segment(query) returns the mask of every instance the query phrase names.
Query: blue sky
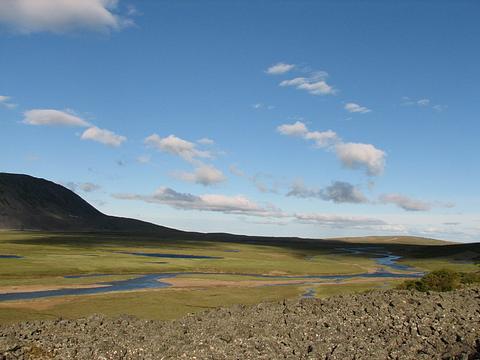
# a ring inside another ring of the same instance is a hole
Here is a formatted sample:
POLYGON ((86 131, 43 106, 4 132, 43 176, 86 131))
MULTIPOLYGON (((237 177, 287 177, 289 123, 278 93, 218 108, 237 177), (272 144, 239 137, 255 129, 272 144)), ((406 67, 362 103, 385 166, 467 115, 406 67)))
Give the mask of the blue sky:
POLYGON ((479 1, 221 1, 35 0, 6 0, 0 4, 0 170, 43 177, 67 185, 105 213, 138 218, 181 229, 263 235, 322 237, 354 235, 417 235, 461 241, 480 241, 480 221, 478 117, 480 62, 479 1))

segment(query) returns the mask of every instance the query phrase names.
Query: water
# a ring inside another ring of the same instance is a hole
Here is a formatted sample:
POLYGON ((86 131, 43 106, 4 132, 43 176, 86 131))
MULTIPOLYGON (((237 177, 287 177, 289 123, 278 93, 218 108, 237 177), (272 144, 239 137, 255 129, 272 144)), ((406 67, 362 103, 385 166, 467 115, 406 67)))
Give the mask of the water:
MULTIPOLYGON (((95 285, 104 285, 104 287, 78 288, 74 289, 63 289, 12 293, 0 294, 0 301, 25 300, 42 298, 59 296, 78 295, 85 295, 116 292, 159 288, 163 288, 171 286, 168 282, 160 281, 175 277, 178 275, 204 275, 208 274, 221 275, 230 275, 223 273, 208 273, 198 272, 182 273, 163 273, 143 275, 132 279, 107 282, 100 282, 95 285)), ((290 275, 278 276, 251 274, 229 274, 276 280, 281 279, 295 280, 304 279, 313 279, 338 281, 347 279, 362 278, 404 278, 421 277, 423 273, 405 274, 396 274, 383 271, 373 273, 368 273, 348 275, 317 275, 295 276, 290 275)), ((66 278, 74 278, 115 275, 116 274, 91 274, 87 275, 66 276, 66 278)), ((286 282, 284 285, 291 285, 286 282)))
POLYGON ((0 259, 18 259, 23 258, 22 256, 12 255, 1 255, 0 253, 0 259))
POLYGON ((162 258, 183 259, 221 259, 221 257, 208 256, 192 255, 179 254, 159 253, 153 253, 133 252, 120 252, 123 254, 127 254, 139 256, 154 257, 162 258))
POLYGON ((414 271, 415 269, 411 266, 399 264, 396 262, 402 258, 402 256, 394 255, 390 252, 381 247, 358 248, 350 247, 348 248, 340 248, 337 250, 345 251, 354 254, 365 254, 373 256, 376 256, 372 258, 378 264, 383 266, 387 266, 391 268, 396 270, 407 271, 414 271))
POLYGON ((112 276, 112 274, 103 274, 97 273, 99 274, 94 274, 76 275, 70 275, 64 276, 64 278, 69 279, 85 278, 94 277, 112 276))
MULTIPOLYGON (((84 295, 115 292, 159 288, 163 288, 171 286, 166 280, 181 275, 237 275, 276 280, 280 279, 293 280, 299 280, 306 279, 310 284, 312 279, 323 280, 328 280, 338 282, 345 280, 359 278, 418 278, 423 276, 424 274, 420 272, 406 273, 393 273, 381 268, 377 272, 345 275, 305 275, 301 276, 289 275, 263 275, 243 273, 237 274, 192 272, 186 273, 161 273, 144 275, 138 276, 132 279, 107 282, 100 282, 95 285, 103 285, 103 287, 97 287, 70 289, 63 289, 39 291, 0 294, 0 301, 17 300, 25 300, 59 296, 76 295, 84 295)), ((374 258, 377 264, 397 270, 415 270, 407 265, 400 265, 395 262, 402 258, 380 248, 374 248, 372 247, 368 249, 350 248, 341 248, 340 250, 349 252, 355 254, 367 254, 378 257, 374 258)), ((174 254, 154 253, 133 253, 126 253, 141 256, 168 258, 203 259, 219 259, 219 257, 174 254)), ((70 275, 64 277, 71 279, 86 277, 99 277, 115 275, 117 274, 90 274, 86 275, 70 275)), ((315 293, 315 289, 309 289, 302 297, 314 297, 315 293)), ((14 255, 3 255, 8 256, 18 257, 14 255)), ((279 285, 292 285, 288 283, 279 285)))
MULTIPOLYGON (((116 292, 121 291, 126 291, 146 289, 163 288, 171 285, 157 280, 175 277, 177 274, 147 274, 132 279, 107 282, 101 282, 95 285, 107 285, 103 287, 79 288, 50 290, 27 292, 10 293, 0 294, 0 301, 17 300, 27 300, 50 297, 73 295, 85 295, 116 292)), ((97 274, 93 275, 86 275, 82 277, 99 276, 104 276, 104 274, 97 274)))

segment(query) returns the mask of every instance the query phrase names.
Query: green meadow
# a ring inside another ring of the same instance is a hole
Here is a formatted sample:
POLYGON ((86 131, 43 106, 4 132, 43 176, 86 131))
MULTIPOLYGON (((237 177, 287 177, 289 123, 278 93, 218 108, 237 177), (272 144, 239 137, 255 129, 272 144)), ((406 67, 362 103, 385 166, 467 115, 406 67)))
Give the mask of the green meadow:
MULTIPOLYGON (((254 277, 257 275, 334 275, 362 274, 376 271, 379 267, 374 258, 366 254, 353 254, 340 250, 345 247, 367 248, 373 244, 402 257, 398 264, 414 266, 416 271, 428 271, 444 268, 460 271, 477 271, 476 257, 480 253, 477 245, 451 245, 418 238, 337 239, 330 241, 306 241, 299 239, 270 239, 223 241, 217 237, 211 240, 168 239, 128 234, 72 234, 29 232, 0 232, 0 255, 16 255, 22 258, 0 258, 0 292, 29 291, 67 287, 79 287, 93 285, 103 282, 130 279, 143 274, 164 273, 183 273, 175 278, 181 281, 195 280, 194 285, 124 292, 89 295, 54 297, 32 300, 0 301, 0 323, 28 319, 87 316, 93 313, 101 313, 112 316, 126 313, 146 318, 169 319, 213 307, 273 301, 300 296, 309 289, 315 289, 315 296, 320 297, 375 288, 387 288, 399 283, 398 279, 359 279, 332 284, 327 282, 314 284, 298 283, 279 286, 266 286, 271 279, 254 277), (138 252, 217 257, 210 259, 159 258, 128 254, 138 252), (70 275, 89 275, 102 274, 102 278, 96 277, 64 278, 70 275), (232 282, 239 282, 239 287, 232 286, 232 282)), ((395 272, 408 272, 390 269, 395 272)))

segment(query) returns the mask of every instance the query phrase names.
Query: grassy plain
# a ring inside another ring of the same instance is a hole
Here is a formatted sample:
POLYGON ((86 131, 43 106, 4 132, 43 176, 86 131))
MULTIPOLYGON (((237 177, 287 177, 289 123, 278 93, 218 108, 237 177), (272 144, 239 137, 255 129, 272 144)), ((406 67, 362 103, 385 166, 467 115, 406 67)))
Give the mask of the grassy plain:
POLYGON ((49 298, 24 301, 0 302, 0 323, 29 319, 88 316, 93 313, 112 315, 127 313, 145 318, 168 319, 209 308, 234 304, 249 304, 264 301, 273 301, 299 296, 312 287, 318 297, 365 290, 377 287, 391 287, 398 281, 390 279, 348 281, 332 284, 294 284, 278 286, 267 286, 269 279, 255 277, 254 274, 275 275, 310 275, 355 274, 373 272, 380 266, 366 254, 353 254, 342 251, 342 247, 368 247, 373 244, 404 257, 399 263, 415 266, 419 271, 428 271, 446 267, 459 271, 471 271, 479 269, 474 263, 480 254, 479 246, 460 247, 454 245, 451 249, 439 242, 417 238, 362 238, 308 241, 298 239, 282 240, 261 238, 257 241, 251 240, 219 241, 218 237, 202 240, 161 239, 151 236, 103 234, 64 234, 58 233, 0 232, 0 255, 18 255, 21 259, 10 259, 0 258, 0 292, 13 286, 26 289, 30 287, 77 286, 130 278, 140 274, 159 273, 185 273, 178 278, 194 279, 197 286, 189 288, 168 288, 117 293, 49 298), (219 259, 179 259, 136 256, 124 252, 132 252, 197 255, 219 257, 219 259), (108 274, 102 277, 64 278, 69 275, 88 275, 108 274), (233 281, 238 281, 239 287, 230 286, 233 281), (223 282, 229 282, 229 286, 219 286, 223 282), (248 281, 250 286, 241 286, 248 281))

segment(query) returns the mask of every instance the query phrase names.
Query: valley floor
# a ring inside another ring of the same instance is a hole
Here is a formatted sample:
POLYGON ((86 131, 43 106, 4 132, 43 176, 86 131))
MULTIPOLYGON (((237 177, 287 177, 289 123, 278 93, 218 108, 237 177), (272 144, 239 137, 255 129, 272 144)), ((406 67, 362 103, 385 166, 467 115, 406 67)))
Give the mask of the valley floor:
POLYGON ((450 245, 434 240, 414 238, 360 238, 311 241, 299 239, 265 239, 238 241, 221 241, 216 237, 210 241, 179 239, 159 239, 153 236, 141 236, 129 234, 75 234, 12 232, 0 232, 0 323, 10 323, 25 320, 83 317, 95 313, 113 316, 128 314, 147 319, 175 319, 190 313, 212 308, 237 304, 253 304, 265 301, 278 301, 288 298, 311 297, 324 298, 332 295, 359 292, 375 288, 388 289, 409 277, 417 277, 423 272, 446 267, 462 271, 473 271, 479 269, 475 262, 480 255, 479 244, 450 245))

